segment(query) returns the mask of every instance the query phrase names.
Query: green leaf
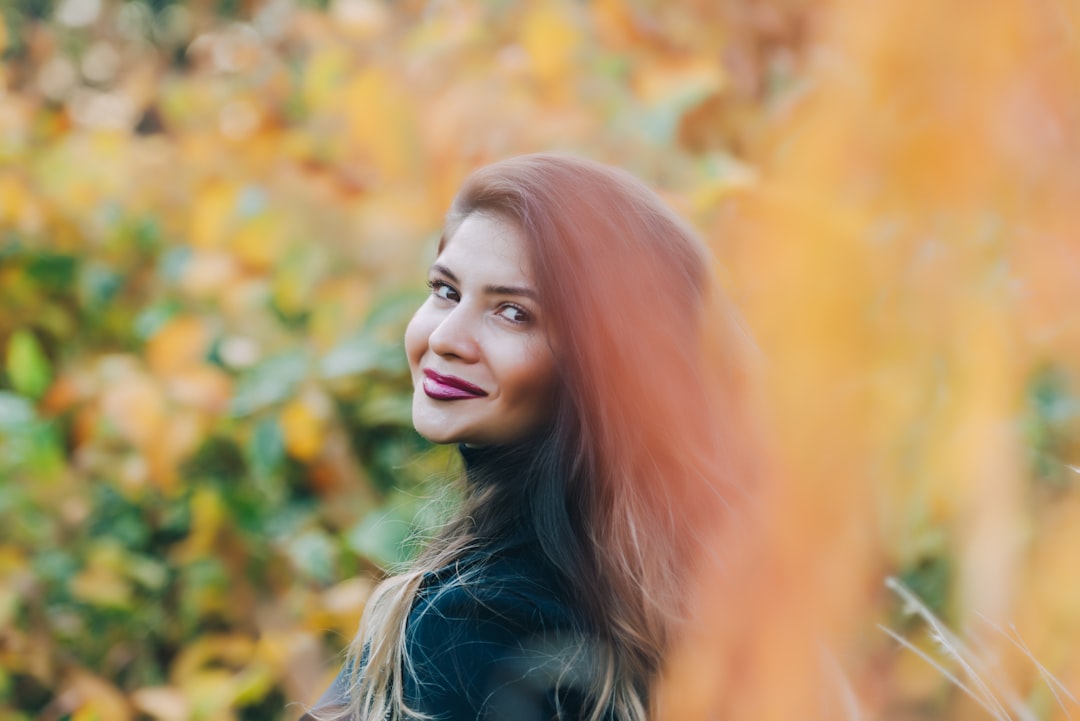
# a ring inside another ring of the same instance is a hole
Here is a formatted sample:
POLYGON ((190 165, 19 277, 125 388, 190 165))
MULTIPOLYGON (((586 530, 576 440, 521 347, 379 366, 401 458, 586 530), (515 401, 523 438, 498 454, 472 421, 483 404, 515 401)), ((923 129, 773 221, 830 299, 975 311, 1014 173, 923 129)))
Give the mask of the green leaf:
POLYGON ((1073 482, 1074 475, 1070 472, 1066 456, 1070 447, 1070 429, 1073 419, 1080 415, 1080 403, 1070 395, 1069 378, 1062 368, 1055 366, 1047 366, 1034 373, 1028 383, 1026 409, 1023 420, 1030 466, 1033 478, 1054 488, 1063 489, 1073 482))
POLYGON ((158 258, 157 275, 168 283, 177 283, 182 277, 193 253, 189 247, 175 247, 169 249, 158 258))
POLYGON ((412 409, 412 395, 404 393, 373 392, 359 409, 358 416, 359 422, 366 427, 385 426, 411 427, 412 409))
MULTIPOLYGON (((925 605, 939 617, 946 617, 952 584, 952 567, 948 557, 944 555, 935 555, 922 558, 900 569, 899 578, 902 584, 912 591, 925 605)), ((907 622, 900 620, 901 624, 909 622, 909 618, 907 622)))
POLYGON ((408 557, 407 541, 412 529, 411 520, 397 509, 392 507, 374 511, 366 516, 347 533, 345 540, 347 545, 354 551, 384 567, 399 563, 408 557))
POLYGON ((412 291, 392 295, 384 299, 373 308, 361 330, 356 334, 335 347, 320 361, 319 370, 322 376, 327 379, 377 372, 393 375, 405 374, 408 366, 401 339, 406 325, 423 298, 412 291))
POLYGON ((125 571, 128 577, 135 581, 144 588, 154 591, 162 590, 168 580, 168 570, 166 565, 158 560, 142 554, 129 553, 125 555, 126 560, 125 571))
POLYGON ((181 311, 181 305, 174 300, 167 300, 148 307, 141 311, 134 320, 133 329, 136 336, 141 340, 146 341, 156 333, 171 319, 181 311))
POLYGON ((285 543, 285 550, 296 569, 300 572, 321 583, 328 583, 333 579, 337 561, 337 546, 326 532, 318 529, 308 529, 285 543))
POLYGON ((154 250, 158 248, 162 240, 162 232, 159 222, 154 217, 145 217, 136 223, 132 231, 132 236, 137 246, 144 250, 154 250))
POLYGON ((320 362, 319 369, 322 376, 327 379, 332 379, 342 377, 367 373, 378 367, 381 353, 381 348, 369 339, 360 337, 343 342, 330 351, 320 362))
POLYGON ((236 392, 231 402, 231 412, 233 416, 241 417, 289 398, 298 384, 303 380, 307 373, 309 364, 307 356, 302 351, 294 351, 264 360, 245 374, 240 381, 236 392))
POLYGON ((285 456, 281 429, 275 418, 262 418, 256 423, 248 448, 250 462, 253 472, 259 475, 271 474, 278 469, 285 456))
POLYGON ((27 267, 27 273, 36 283, 47 289, 59 292, 64 292, 71 289, 76 279, 78 261, 74 256, 58 254, 42 253, 32 257, 27 267))
POLYGON ((123 277, 116 271, 103 264, 93 264, 87 263, 79 277, 79 288, 80 300, 90 311, 97 311, 108 305, 115 297, 123 285, 123 277))
POLYGON ((8 432, 21 429, 34 422, 36 418, 34 407, 25 397, 14 393, 0 391, 0 431, 8 432))
POLYGON ((34 399, 40 398, 48 388, 51 381, 51 370, 49 362, 33 334, 22 329, 15 332, 9 341, 7 357, 7 370, 15 390, 21 394, 34 399))

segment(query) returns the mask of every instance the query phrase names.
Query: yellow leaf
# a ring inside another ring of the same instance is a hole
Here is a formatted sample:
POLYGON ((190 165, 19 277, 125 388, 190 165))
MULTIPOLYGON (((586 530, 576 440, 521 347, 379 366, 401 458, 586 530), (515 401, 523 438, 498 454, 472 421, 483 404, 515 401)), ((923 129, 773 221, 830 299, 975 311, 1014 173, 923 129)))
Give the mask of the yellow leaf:
POLYGON ((267 629, 260 632, 254 652, 254 657, 263 663, 276 668, 282 668, 289 655, 290 643, 295 632, 289 632, 273 629, 267 629))
POLYGON ((60 697, 68 700, 74 707, 73 720, 88 721, 129 721, 132 717, 131 709, 124 696, 117 688, 107 681, 84 671, 79 670, 73 673, 60 697))
POLYGON ((236 206, 237 190, 233 185, 222 181, 210 181, 197 194, 193 204, 189 237, 191 243, 195 248, 211 249, 221 247, 225 240, 228 228, 233 219, 236 206))
MULTIPOLYGON (((0 178, 0 224, 10 225, 26 233, 35 233, 41 231, 46 221, 47 206, 41 199, 27 189, 24 184, 14 177, 0 178)), ((4 76, 0 75, 1 82, 4 76)))
POLYGON ((27 199, 27 194, 18 179, 13 174, 0 175, 0 224, 7 225, 14 225, 20 211, 27 199))
POLYGON ((280 420, 286 451, 297 460, 312 461, 322 449, 325 438, 324 423, 304 399, 300 398, 289 402, 282 412, 280 420))
POLYGON ((98 567, 94 567, 81 572, 74 577, 70 584, 71 591, 74 596, 88 603, 99 606, 124 609, 131 607, 132 595, 132 590, 128 581, 120 575, 111 570, 98 567))
POLYGON ((189 677, 182 686, 185 697, 192 702, 192 719, 211 721, 234 718, 234 715, 229 712, 234 703, 237 690, 237 683, 233 674, 227 671, 207 669, 189 677))
POLYGON ((349 66, 349 54, 341 47, 328 47, 316 52, 307 63, 303 81, 303 97, 306 104, 313 110, 321 110, 325 106, 334 105, 343 99, 342 86, 348 74, 349 66))
POLYGON ((554 3, 538 3, 525 17, 522 23, 521 43, 531 59, 534 71, 541 80, 547 83, 562 81, 573 72, 575 64, 575 56, 581 41, 580 31, 574 19, 568 16, 568 10, 554 3))
POLYGON ((223 502, 217 492, 210 488, 200 487, 194 491, 191 501, 191 531, 186 539, 177 547, 177 561, 183 563, 195 560, 212 552, 220 530, 227 515, 223 502))
POLYGON ((255 647, 254 639, 237 633, 207 635, 200 637, 184 648, 174 662, 171 671, 171 677, 178 685, 186 685, 201 674, 209 667, 217 668, 224 666, 235 669, 242 668, 251 661, 255 647))
POLYGON ((264 272, 270 269, 278 259, 284 247, 285 220, 280 214, 269 212, 252 217, 244 222, 231 238, 230 245, 238 261, 254 271, 264 272))
POLYGON ((27 561, 25 552, 18 546, 6 543, 0 545, 0 578, 6 577, 24 570, 27 566, 27 561))
POLYGON ((264 664, 255 663, 250 665, 243 671, 236 676, 235 704, 241 706, 251 705, 263 699, 273 688, 276 679, 271 668, 264 664))
POLYGON ((71 580, 71 592, 78 598, 94 605, 118 608, 129 608, 132 603, 132 588, 126 573, 126 557, 122 548, 112 541, 97 542, 88 552, 87 567, 71 580))
POLYGON ((370 163, 384 182, 405 179, 414 159, 417 140, 412 120, 416 114, 401 87, 400 81, 378 67, 369 67, 355 77, 344 90, 348 134, 358 161, 370 163))
POLYGON ((278 309, 288 315, 294 315, 305 311, 309 307, 309 303, 312 280, 302 268, 292 265, 284 265, 279 267, 273 278, 272 288, 273 300, 278 309))

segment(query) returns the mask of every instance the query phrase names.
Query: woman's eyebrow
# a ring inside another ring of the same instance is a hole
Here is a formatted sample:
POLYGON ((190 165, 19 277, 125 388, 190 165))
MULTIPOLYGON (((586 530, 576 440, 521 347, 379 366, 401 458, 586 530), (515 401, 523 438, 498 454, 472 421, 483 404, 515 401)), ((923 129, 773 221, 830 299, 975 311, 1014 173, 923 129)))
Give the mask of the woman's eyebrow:
MULTIPOLYGON (((488 285, 483 288, 484 294, 495 295, 512 295, 524 297, 537 302, 538 298, 537 294, 530 288, 518 286, 498 285, 488 285)), ((445 276, 451 281, 455 283, 460 283, 458 277, 447 267, 438 263, 431 265, 431 270, 445 276)))
POLYGON ((434 263, 429 270, 436 272, 445 276, 455 283, 459 283, 460 282, 456 275, 447 267, 438 263, 434 263))
POLYGON ((535 292, 528 288, 515 286, 493 285, 484 286, 484 293, 492 295, 514 295, 524 297, 534 301, 538 300, 535 292))

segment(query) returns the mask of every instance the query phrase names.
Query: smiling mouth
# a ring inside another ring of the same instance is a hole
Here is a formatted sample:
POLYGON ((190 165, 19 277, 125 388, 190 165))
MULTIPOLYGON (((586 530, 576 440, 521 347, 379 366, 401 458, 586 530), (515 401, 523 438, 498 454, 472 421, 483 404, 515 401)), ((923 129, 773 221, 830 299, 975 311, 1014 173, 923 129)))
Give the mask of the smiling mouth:
POLYGON ((433 371, 426 369, 424 371, 423 389, 426 395, 437 400, 457 400, 475 398, 486 396, 487 392, 480 388, 459 378, 451 376, 444 376, 433 371))

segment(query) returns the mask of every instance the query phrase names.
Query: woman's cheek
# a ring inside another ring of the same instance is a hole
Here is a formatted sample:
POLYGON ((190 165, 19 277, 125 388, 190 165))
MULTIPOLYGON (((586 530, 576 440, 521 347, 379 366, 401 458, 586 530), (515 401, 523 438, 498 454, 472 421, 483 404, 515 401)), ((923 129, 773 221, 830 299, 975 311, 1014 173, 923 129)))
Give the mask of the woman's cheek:
POLYGON ((558 383, 554 357, 543 338, 532 338, 527 341, 515 360, 511 365, 514 369, 512 380, 508 384, 512 389, 512 402, 528 427, 535 427, 549 421, 558 395, 558 383))
POLYGON ((420 364, 427 347, 427 340, 430 334, 430 330, 426 321, 427 301, 415 313, 406 328, 404 339, 405 350, 412 375, 415 383, 416 376, 420 371, 420 364))

